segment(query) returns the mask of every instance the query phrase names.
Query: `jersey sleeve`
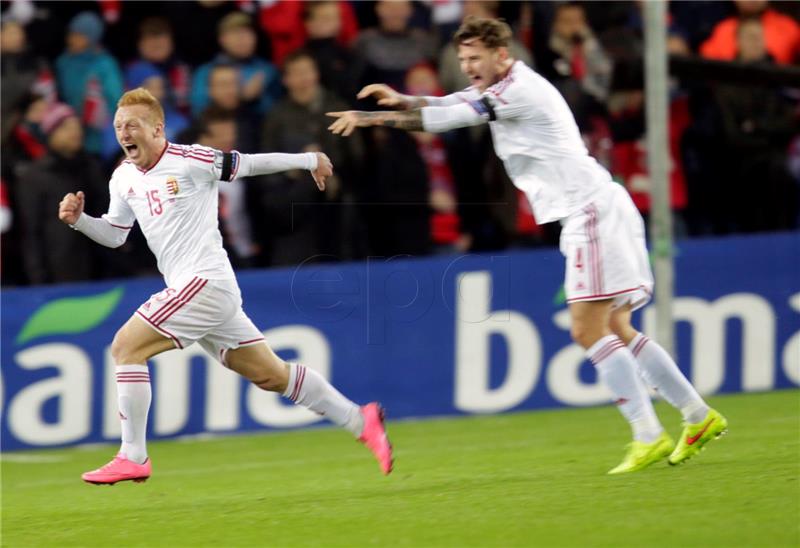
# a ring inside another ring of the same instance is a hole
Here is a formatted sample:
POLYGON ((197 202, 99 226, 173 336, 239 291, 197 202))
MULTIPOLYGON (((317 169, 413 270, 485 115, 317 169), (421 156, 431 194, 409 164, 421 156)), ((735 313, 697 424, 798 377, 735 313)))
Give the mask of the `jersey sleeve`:
POLYGON ((112 175, 109 185, 109 190, 110 198, 108 212, 100 216, 114 227, 126 230, 132 228, 135 221, 135 214, 128 204, 123 198, 121 192, 119 179, 112 175))
POLYGON ((487 111, 484 105, 478 101, 475 102, 461 103, 450 106, 430 106, 421 108, 421 114, 423 129, 428 132, 439 133, 448 131, 459 128, 480 125, 490 120, 485 115, 487 111))
POLYGON ((522 86, 512 84, 505 84, 501 82, 487 89, 475 103, 476 108, 483 110, 483 115, 490 121, 529 117, 536 111, 537 106, 530 93, 526 93, 522 86))
POLYGON ((480 95, 474 87, 469 87, 463 90, 442 97, 430 96, 423 97, 429 107, 439 107, 452 106, 479 99, 480 95))
POLYGON ((183 148, 182 154, 186 161, 190 177, 193 181, 211 183, 218 181, 230 182, 236 178, 240 164, 240 153, 236 151, 224 152, 212 148, 198 145, 183 148))
POLYGON ((423 126, 426 131, 435 132, 442 132, 457 128, 478 125, 482 123, 518 118, 527 118, 533 116, 538 107, 521 86, 515 86, 502 81, 480 94, 473 88, 468 88, 462 92, 452 94, 441 99, 447 99, 447 105, 423 107, 422 112, 423 126))

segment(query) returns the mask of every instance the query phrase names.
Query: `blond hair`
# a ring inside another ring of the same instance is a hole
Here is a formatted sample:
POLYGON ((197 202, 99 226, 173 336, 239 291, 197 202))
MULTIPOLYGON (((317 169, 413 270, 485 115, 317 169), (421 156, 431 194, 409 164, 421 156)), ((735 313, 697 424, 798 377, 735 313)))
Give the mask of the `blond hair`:
POLYGON ((158 99, 153 96, 149 91, 141 87, 125 92, 117 103, 117 108, 122 107, 138 105, 143 105, 147 107, 151 114, 151 120, 155 123, 164 123, 165 119, 164 111, 158 99))

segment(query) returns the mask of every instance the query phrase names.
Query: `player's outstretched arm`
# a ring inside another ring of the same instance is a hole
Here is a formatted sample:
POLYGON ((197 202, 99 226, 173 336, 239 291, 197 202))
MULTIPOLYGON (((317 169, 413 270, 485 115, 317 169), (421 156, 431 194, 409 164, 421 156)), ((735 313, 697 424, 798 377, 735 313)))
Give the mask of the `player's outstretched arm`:
POLYGON ((371 84, 364 87, 357 95, 357 99, 364 99, 368 97, 372 97, 376 100, 378 105, 397 109, 408 110, 420 108, 428 105, 428 101, 423 97, 419 97, 401 94, 385 84, 371 84))
MULTIPOLYGON (((326 179, 333 174, 333 166, 329 158, 322 152, 308 152, 299 154, 277 153, 247 154, 234 153, 240 164, 236 171, 232 173, 231 177, 236 176, 244 177, 271 174, 289 170, 301 169, 310 171, 313 178, 319 190, 324 190, 326 179)), ((226 180, 224 172, 222 179, 226 180)))
POLYGON ((393 111, 376 111, 372 112, 360 111, 349 111, 329 112, 325 114, 336 119, 328 128, 332 133, 348 136, 358 127, 385 126, 411 131, 424 131, 421 109, 413 109, 415 110, 397 112, 393 111))

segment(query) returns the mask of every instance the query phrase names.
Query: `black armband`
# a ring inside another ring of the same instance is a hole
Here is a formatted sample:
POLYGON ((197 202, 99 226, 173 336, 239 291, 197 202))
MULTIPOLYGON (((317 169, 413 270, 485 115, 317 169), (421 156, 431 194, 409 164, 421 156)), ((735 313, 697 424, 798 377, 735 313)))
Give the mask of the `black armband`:
POLYGON ((233 153, 223 153, 222 167, 220 180, 224 181, 228 181, 231 179, 233 162, 233 153))
POLYGON ((494 109, 492 104, 486 96, 482 96, 479 103, 482 103, 486 109, 488 113, 489 117, 489 121, 496 121, 497 117, 494 109))

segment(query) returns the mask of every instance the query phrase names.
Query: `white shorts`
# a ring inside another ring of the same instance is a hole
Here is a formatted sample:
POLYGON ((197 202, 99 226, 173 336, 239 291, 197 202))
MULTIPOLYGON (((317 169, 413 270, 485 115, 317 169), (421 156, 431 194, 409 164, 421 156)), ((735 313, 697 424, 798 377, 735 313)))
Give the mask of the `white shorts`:
POLYGON ((560 249, 566 260, 565 291, 568 303, 612 299, 614 308, 630 304, 633 310, 644 306, 651 298, 653 287, 653 277, 649 262, 643 220, 627 192, 621 185, 611 184, 583 209, 565 219, 560 237, 560 249))
POLYGON ((235 280, 208 280, 195 276, 153 295, 137 309, 136 314, 157 332, 171 339, 177 348, 185 348, 197 342, 213 357, 225 365, 225 353, 229 350, 263 342, 264 336, 243 311, 240 290, 235 280))

